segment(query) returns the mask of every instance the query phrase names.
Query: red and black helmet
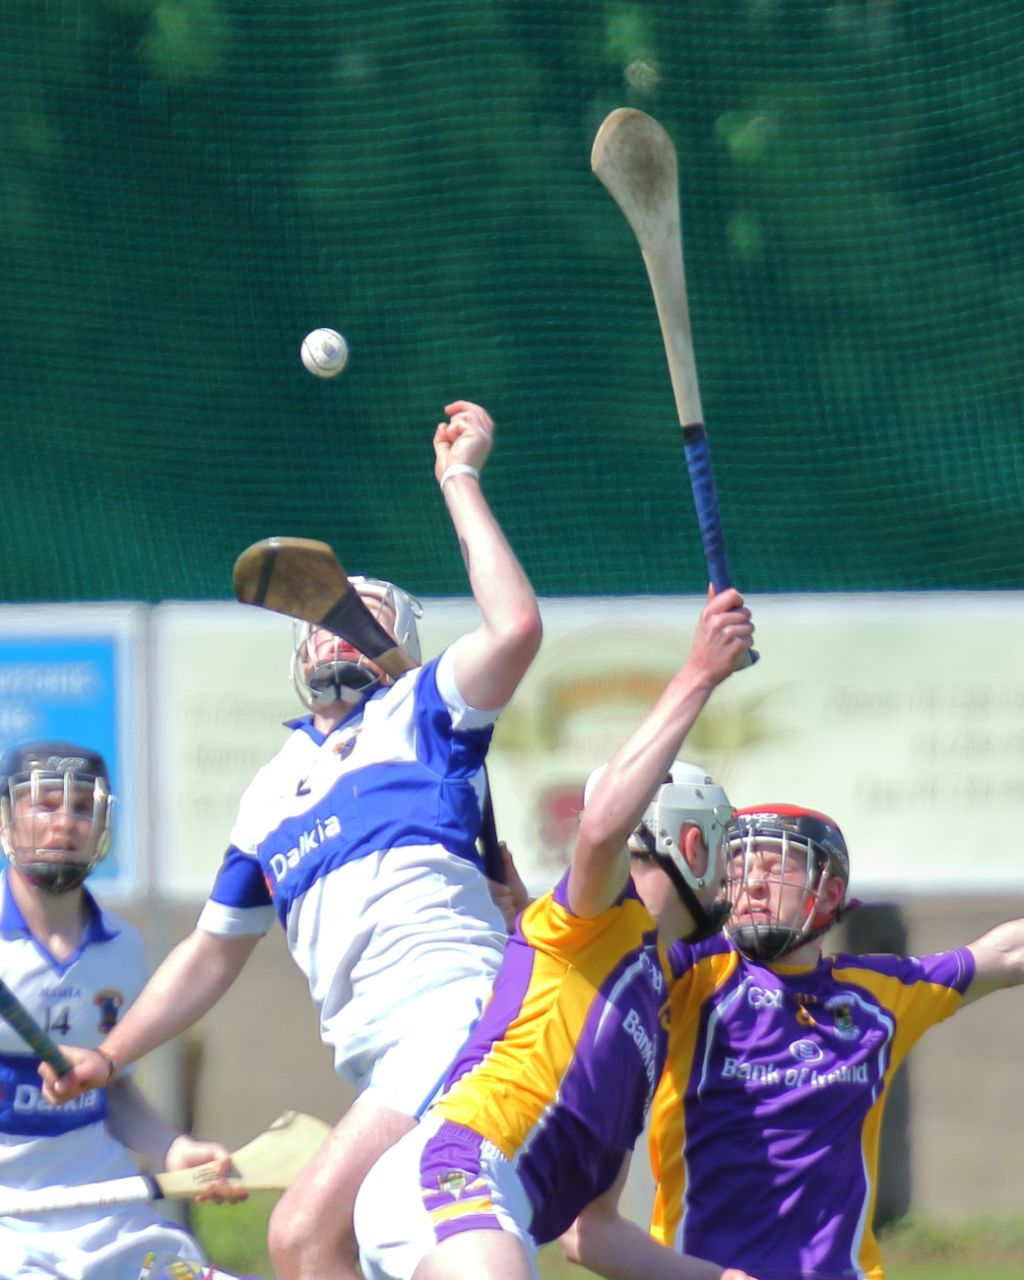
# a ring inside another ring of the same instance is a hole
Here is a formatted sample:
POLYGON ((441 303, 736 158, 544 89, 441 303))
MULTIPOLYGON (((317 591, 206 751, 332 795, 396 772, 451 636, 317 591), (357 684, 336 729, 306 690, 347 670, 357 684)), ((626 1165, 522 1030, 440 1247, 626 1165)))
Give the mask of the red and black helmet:
POLYGON ((749 806, 737 811, 725 835, 730 861, 727 877, 727 892, 733 908, 752 883, 752 855, 768 846, 776 845, 782 860, 772 880, 791 880, 792 852, 797 849, 802 855, 803 899, 793 919, 780 919, 779 904, 768 918, 744 920, 740 914, 727 924, 727 931, 738 949, 749 957, 764 960, 778 959, 808 941, 823 934, 841 917, 845 904, 850 871, 849 855, 845 839, 837 824, 824 813, 800 806, 775 804, 749 806), (837 877, 843 884, 843 895, 837 908, 824 923, 814 924, 815 910, 826 882, 837 877))

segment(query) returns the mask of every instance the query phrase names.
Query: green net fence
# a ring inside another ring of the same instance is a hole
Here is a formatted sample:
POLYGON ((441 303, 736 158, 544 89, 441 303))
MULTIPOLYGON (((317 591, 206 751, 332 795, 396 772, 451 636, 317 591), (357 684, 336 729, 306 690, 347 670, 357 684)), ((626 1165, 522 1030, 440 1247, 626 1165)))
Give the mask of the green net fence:
POLYGON ((1024 80, 1024 14, 1015 0, 647 0, 421 0, 3 0, 0 77, 0 394, 5 412, 3 599, 227 597, 236 552, 270 532, 326 538, 348 567, 397 579, 423 594, 462 593, 465 574, 432 478, 430 438, 444 403, 458 395, 485 403, 500 423, 486 491, 541 593, 697 592, 705 579, 663 354, 643 265, 624 219, 589 170, 589 148, 599 121, 615 106, 634 105, 659 118, 677 142, 695 343, 734 577, 746 591, 1024 587, 1024 449, 1021 445, 1024 165, 1019 118, 1024 80), (349 370, 330 383, 314 380, 297 361, 302 334, 322 324, 341 329, 353 349, 349 370))

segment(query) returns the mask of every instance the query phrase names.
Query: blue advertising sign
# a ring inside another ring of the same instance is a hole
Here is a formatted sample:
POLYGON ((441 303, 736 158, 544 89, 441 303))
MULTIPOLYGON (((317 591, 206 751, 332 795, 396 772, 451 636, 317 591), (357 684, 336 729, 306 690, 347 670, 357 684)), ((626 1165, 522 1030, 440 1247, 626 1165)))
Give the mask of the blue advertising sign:
POLYGON ((116 625, 125 621, 123 609, 108 628, 93 629, 87 624, 79 630, 53 634, 40 616, 37 630, 21 616, 11 629, 0 610, 0 752, 16 745, 44 739, 72 742, 99 751, 107 761, 116 802, 112 850, 90 877, 97 887, 127 891, 137 885, 139 869, 133 829, 133 801, 140 788, 140 761, 125 733, 135 738, 128 703, 132 682, 128 670, 138 658, 130 643, 132 629, 116 625))

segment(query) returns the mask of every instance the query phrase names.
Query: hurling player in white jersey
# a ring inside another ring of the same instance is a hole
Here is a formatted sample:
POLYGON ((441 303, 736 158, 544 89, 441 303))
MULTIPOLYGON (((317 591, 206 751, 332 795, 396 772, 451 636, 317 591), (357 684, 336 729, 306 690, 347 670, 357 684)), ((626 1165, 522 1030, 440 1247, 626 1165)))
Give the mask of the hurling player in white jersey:
MULTIPOLYGON (((56 1037, 76 1045, 97 1046, 134 999, 145 981, 143 945, 138 930, 100 908, 83 881, 108 850, 112 801, 106 764, 97 752, 73 744, 46 741, 11 748, 0 762, 0 840, 8 863, 0 879, 0 972, 32 1016, 56 1037)), ((6 1023, 0 1023, 0 1188, 14 1190, 66 1187, 139 1174, 135 1151, 155 1170, 188 1168, 215 1158, 229 1164, 227 1148, 184 1135, 164 1121, 129 1077, 123 1075, 66 1107, 54 1108, 42 1096, 35 1058, 6 1023)), ((205 1267, 202 1250, 186 1231, 146 1204, 55 1212, 29 1218, 0 1217, 0 1275, 6 1280, 137 1280, 144 1268, 152 1274, 157 1257, 205 1267)))
MULTIPOLYGON (((495 721, 536 654, 541 638, 540 616, 533 590, 483 496, 479 474, 491 450, 494 424, 484 408, 456 400, 434 433, 434 471, 461 547, 481 621, 436 658, 391 682, 371 660, 322 629, 300 628, 292 666, 296 687, 312 715, 290 723, 291 736, 242 797, 225 862, 193 934, 170 953, 127 1018, 101 1046, 119 1068, 185 1029, 211 1008, 236 978, 276 913, 309 986, 336 1069, 356 1086, 358 1097, 312 1162, 281 1199, 271 1220, 269 1246, 276 1269, 287 1280, 355 1280, 359 1276, 351 1213, 358 1185, 377 1157, 417 1123, 488 997, 507 936, 505 922, 491 897, 475 843, 481 825, 484 759, 495 721)), ((396 586, 372 579, 354 579, 355 589, 406 653, 419 663, 415 600, 396 586)), ((103 1082, 111 1069, 101 1056, 78 1053, 73 1078, 58 1082, 42 1068, 55 1102, 103 1082)))

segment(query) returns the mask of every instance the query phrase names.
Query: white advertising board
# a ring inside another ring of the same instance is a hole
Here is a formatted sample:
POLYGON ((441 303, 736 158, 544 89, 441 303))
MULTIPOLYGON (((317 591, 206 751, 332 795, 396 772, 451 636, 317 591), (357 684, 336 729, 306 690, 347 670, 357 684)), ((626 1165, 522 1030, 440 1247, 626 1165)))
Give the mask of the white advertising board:
MULTIPOLYGON (((682 752, 722 780, 736 805, 795 802, 826 811, 840 823, 851 846, 855 892, 991 890, 1020 883, 1019 858, 1011 835, 1024 827, 1024 664, 1014 639, 1024 625, 1024 594, 765 597, 753 599, 762 661, 718 689, 682 752)), ((497 728, 489 762, 499 827, 535 891, 550 886, 565 863, 583 783, 591 767, 611 756, 685 657, 701 602, 694 598, 643 597, 543 601, 543 648, 497 728)), ((186 897, 206 894, 226 844, 238 795, 285 737, 280 722, 301 712, 288 681, 290 623, 234 604, 184 604, 154 609, 153 727, 159 888, 186 897)), ((477 615, 470 601, 427 600, 421 632, 428 656, 473 624, 477 615)))
MULTIPOLYGON (((718 689, 682 751, 723 782, 737 807, 772 802, 796 803, 826 811, 840 823, 851 849, 855 892, 988 890, 1021 884, 1020 859, 1011 835, 1024 823, 1024 663, 1014 637, 1024 621, 1024 595, 777 597, 752 599, 762 660, 718 689)), ((640 599, 545 603, 546 643, 496 732, 490 766, 503 833, 530 860, 532 877, 548 883, 559 864, 564 859, 581 787, 590 767, 608 757, 656 697, 688 648, 699 600, 640 599)))
POLYGON ((186 602, 157 605, 152 616, 154 662, 151 689, 153 738, 155 883, 158 892, 184 898, 204 898, 211 886, 228 841, 238 800, 259 767, 272 757, 287 735, 282 722, 303 713, 288 678, 292 623, 286 618, 232 603, 199 604, 186 602))

